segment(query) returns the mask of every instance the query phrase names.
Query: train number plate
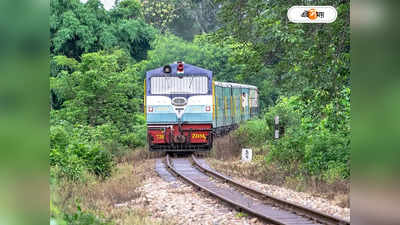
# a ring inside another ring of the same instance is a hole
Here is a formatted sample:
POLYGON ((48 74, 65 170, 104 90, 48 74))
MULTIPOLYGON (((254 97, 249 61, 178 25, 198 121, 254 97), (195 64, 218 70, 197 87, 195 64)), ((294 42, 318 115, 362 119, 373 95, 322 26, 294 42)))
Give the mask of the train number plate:
POLYGON ((206 135, 203 133, 193 133, 192 135, 192 139, 199 139, 206 140, 206 135))
POLYGON ((155 135, 158 140, 163 140, 165 138, 164 134, 157 134, 155 135))

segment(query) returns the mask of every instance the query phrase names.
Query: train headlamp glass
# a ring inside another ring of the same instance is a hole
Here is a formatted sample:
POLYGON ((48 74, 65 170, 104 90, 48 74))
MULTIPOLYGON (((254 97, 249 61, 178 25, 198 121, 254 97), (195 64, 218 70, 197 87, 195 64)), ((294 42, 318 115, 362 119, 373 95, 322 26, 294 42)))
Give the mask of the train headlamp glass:
POLYGON ((166 64, 163 68, 163 72, 166 73, 171 73, 172 69, 171 70, 171 66, 167 65, 166 64))

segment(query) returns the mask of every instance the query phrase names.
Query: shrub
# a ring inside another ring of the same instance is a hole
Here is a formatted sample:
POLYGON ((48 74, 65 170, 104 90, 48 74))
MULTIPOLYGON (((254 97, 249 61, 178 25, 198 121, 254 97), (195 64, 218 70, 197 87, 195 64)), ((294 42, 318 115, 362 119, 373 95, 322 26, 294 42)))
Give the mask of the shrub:
POLYGON ((80 181, 82 177, 82 174, 85 169, 84 161, 77 156, 78 155, 71 154, 67 154, 67 152, 64 154, 60 154, 60 157, 57 164, 55 165, 58 170, 58 176, 61 177, 65 177, 70 180, 76 181, 80 181))
POLYGON ((88 147, 88 151, 86 153, 85 160, 89 171, 100 177, 105 178, 111 175, 112 170, 113 166, 113 161, 111 153, 107 151, 100 145, 96 145, 94 146, 88 147))
POLYGON ((59 125, 55 125, 57 126, 51 126, 50 129, 50 148, 53 149, 57 148, 58 149, 64 149, 67 147, 68 143, 68 134, 64 127, 59 125))
POLYGON ((347 139, 337 134, 333 134, 329 132, 324 132, 316 131, 307 137, 309 138, 307 145, 305 146, 304 161, 304 170, 313 175, 319 175, 324 174, 325 178, 331 180, 334 178, 345 178, 349 177, 349 167, 346 165, 349 160, 349 151, 350 147, 347 139))
POLYGON ((80 207, 78 205, 76 213, 70 214, 65 214, 64 216, 64 220, 70 225, 85 225, 89 224, 94 225, 106 225, 110 224, 97 217, 97 216, 89 212, 86 212, 82 211, 80 207))
MULTIPOLYGON (((349 110, 349 104, 339 103, 338 98, 323 105, 317 106, 322 110, 319 112, 310 109, 311 106, 297 97, 291 97, 289 98, 281 98, 275 107, 270 107, 264 117, 269 125, 270 129, 274 126, 274 117, 279 114, 280 120, 280 125, 284 127, 284 132, 280 139, 271 141, 270 144, 270 151, 266 158, 267 163, 276 162, 282 169, 287 171, 296 176, 309 175, 318 177, 330 182, 339 179, 344 179, 348 178, 350 174, 349 167, 350 143, 349 128, 348 124, 350 119, 349 110)), ((272 132, 269 137, 273 136, 272 132)))
POLYGON ((146 142, 147 132, 147 127, 144 125, 137 125, 139 126, 135 126, 135 132, 129 133, 121 137, 121 141, 123 144, 132 148, 142 147, 145 146, 146 142))
POLYGON ((275 106, 268 108, 268 111, 265 113, 264 118, 266 121, 270 131, 269 137, 273 139, 275 127, 275 119, 274 121, 275 116, 279 116, 279 121, 280 127, 288 128, 295 127, 299 126, 301 119, 300 106, 299 102, 301 102, 297 96, 293 96, 289 98, 285 97, 279 99, 278 102, 275 106))
POLYGON ((348 179, 350 175, 349 170, 349 165, 344 163, 338 162, 331 162, 333 163, 328 163, 327 170, 323 172, 322 177, 323 180, 329 183, 333 183, 338 180, 348 179))
POLYGON ((271 149, 269 154, 267 157, 267 162, 276 161, 284 169, 299 174, 315 176, 333 181, 335 179, 345 179, 349 177, 350 173, 348 164, 350 152, 349 138, 340 133, 334 133, 326 129, 320 129, 319 124, 316 128, 309 130, 303 126, 287 128, 285 135, 278 140, 271 142, 271 149))
POLYGON ((306 136, 302 132, 295 129, 288 129, 285 135, 278 140, 272 141, 270 147, 270 151, 266 158, 268 164, 273 161, 278 162, 279 166, 284 169, 292 172, 296 171, 297 172, 299 164, 303 161, 304 155, 304 148, 306 140, 306 136))
POLYGON ((90 145, 86 143, 73 143, 69 145, 69 146, 66 152, 70 155, 75 155, 82 160, 85 167, 91 172, 100 177, 104 178, 110 176, 112 171, 113 163, 112 157, 111 153, 105 150, 102 146, 98 144, 94 145, 90 145))
POLYGON ((253 120, 247 121, 247 122, 240 125, 239 129, 237 129, 234 133, 235 138, 237 138, 243 145, 255 147, 261 146, 265 144, 268 138, 269 134, 269 130, 266 121, 263 119, 255 119, 257 120, 253 120))
POLYGON ((103 147, 105 146, 97 141, 93 141, 99 139, 96 135, 96 129, 86 126, 79 126, 75 127, 68 125, 63 126, 61 125, 55 125, 50 128, 50 137, 51 147, 49 157, 51 166, 58 166, 58 176, 65 177, 72 180, 78 180, 81 178, 82 172, 86 170, 102 178, 104 178, 111 175, 113 164, 112 154, 103 147), (70 133, 66 132, 70 129, 70 133))

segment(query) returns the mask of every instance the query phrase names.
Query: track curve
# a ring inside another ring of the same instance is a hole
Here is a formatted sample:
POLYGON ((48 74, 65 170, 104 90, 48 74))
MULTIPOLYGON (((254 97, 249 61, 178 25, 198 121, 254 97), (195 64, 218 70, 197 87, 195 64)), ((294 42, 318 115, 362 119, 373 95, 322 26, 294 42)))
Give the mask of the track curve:
POLYGON ((166 161, 167 167, 175 174, 196 187, 232 205, 238 210, 242 210, 257 217, 274 224, 285 225, 298 224, 296 225, 331 224, 350 224, 345 221, 341 221, 334 217, 335 221, 321 220, 323 219, 312 216, 306 210, 310 209, 303 207, 302 211, 298 211, 300 206, 278 199, 272 197, 267 195, 268 199, 264 196, 260 198, 260 194, 265 195, 264 193, 259 192, 256 194, 251 192, 256 191, 256 190, 249 191, 234 184, 234 181, 227 177, 212 170, 203 165, 192 155, 192 159, 197 167, 193 166, 190 158, 171 158, 167 154, 166 161), (210 174, 214 177, 222 180, 230 185, 228 188, 226 185, 219 185, 209 176, 204 173, 210 174), (283 201, 286 205, 282 207, 283 201), (238 186, 242 191, 237 190, 238 186), (235 186, 237 188, 232 188, 231 186, 235 186))
POLYGON ((286 209, 292 211, 299 215, 303 215, 308 218, 321 223, 326 224, 330 224, 334 225, 338 224, 343 225, 350 225, 350 221, 347 221, 337 217, 329 215, 325 213, 303 206, 284 200, 268 194, 247 186, 237 182, 226 176, 217 172, 209 167, 208 165, 201 162, 192 154, 192 158, 194 162, 196 167, 202 171, 220 179, 244 191, 250 195, 258 198, 263 199, 280 208, 286 209))

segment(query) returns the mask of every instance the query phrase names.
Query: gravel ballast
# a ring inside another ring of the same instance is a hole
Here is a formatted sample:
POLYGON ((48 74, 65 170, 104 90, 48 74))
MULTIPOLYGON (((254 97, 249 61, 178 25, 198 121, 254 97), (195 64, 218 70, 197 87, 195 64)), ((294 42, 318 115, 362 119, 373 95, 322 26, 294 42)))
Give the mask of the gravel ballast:
MULTIPOLYGON (((173 182, 168 182, 161 179, 153 170, 138 190, 141 193, 140 197, 129 202, 118 204, 117 207, 127 207, 133 209, 145 209, 153 221, 171 221, 171 224, 208 224, 212 225, 223 224, 266 224, 256 218, 237 211, 228 205, 207 194, 196 189, 192 186, 183 182, 179 179, 173 182)), ((350 209, 337 206, 332 200, 328 200, 320 197, 315 197, 308 193, 298 192, 285 188, 274 185, 270 185, 261 183, 241 177, 237 177, 233 176, 232 178, 237 181, 269 194, 285 200, 309 207, 347 220, 350 220, 350 209)))
POLYGON ((179 181, 168 183, 158 177, 153 177, 145 181, 145 183, 141 189, 142 193, 142 197, 138 199, 136 203, 145 203, 147 210, 151 212, 154 219, 161 218, 169 218, 173 220, 178 224, 208 224, 212 225, 221 224, 266 224, 261 222, 256 218, 240 213, 211 196, 197 190, 190 185, 179 181))

